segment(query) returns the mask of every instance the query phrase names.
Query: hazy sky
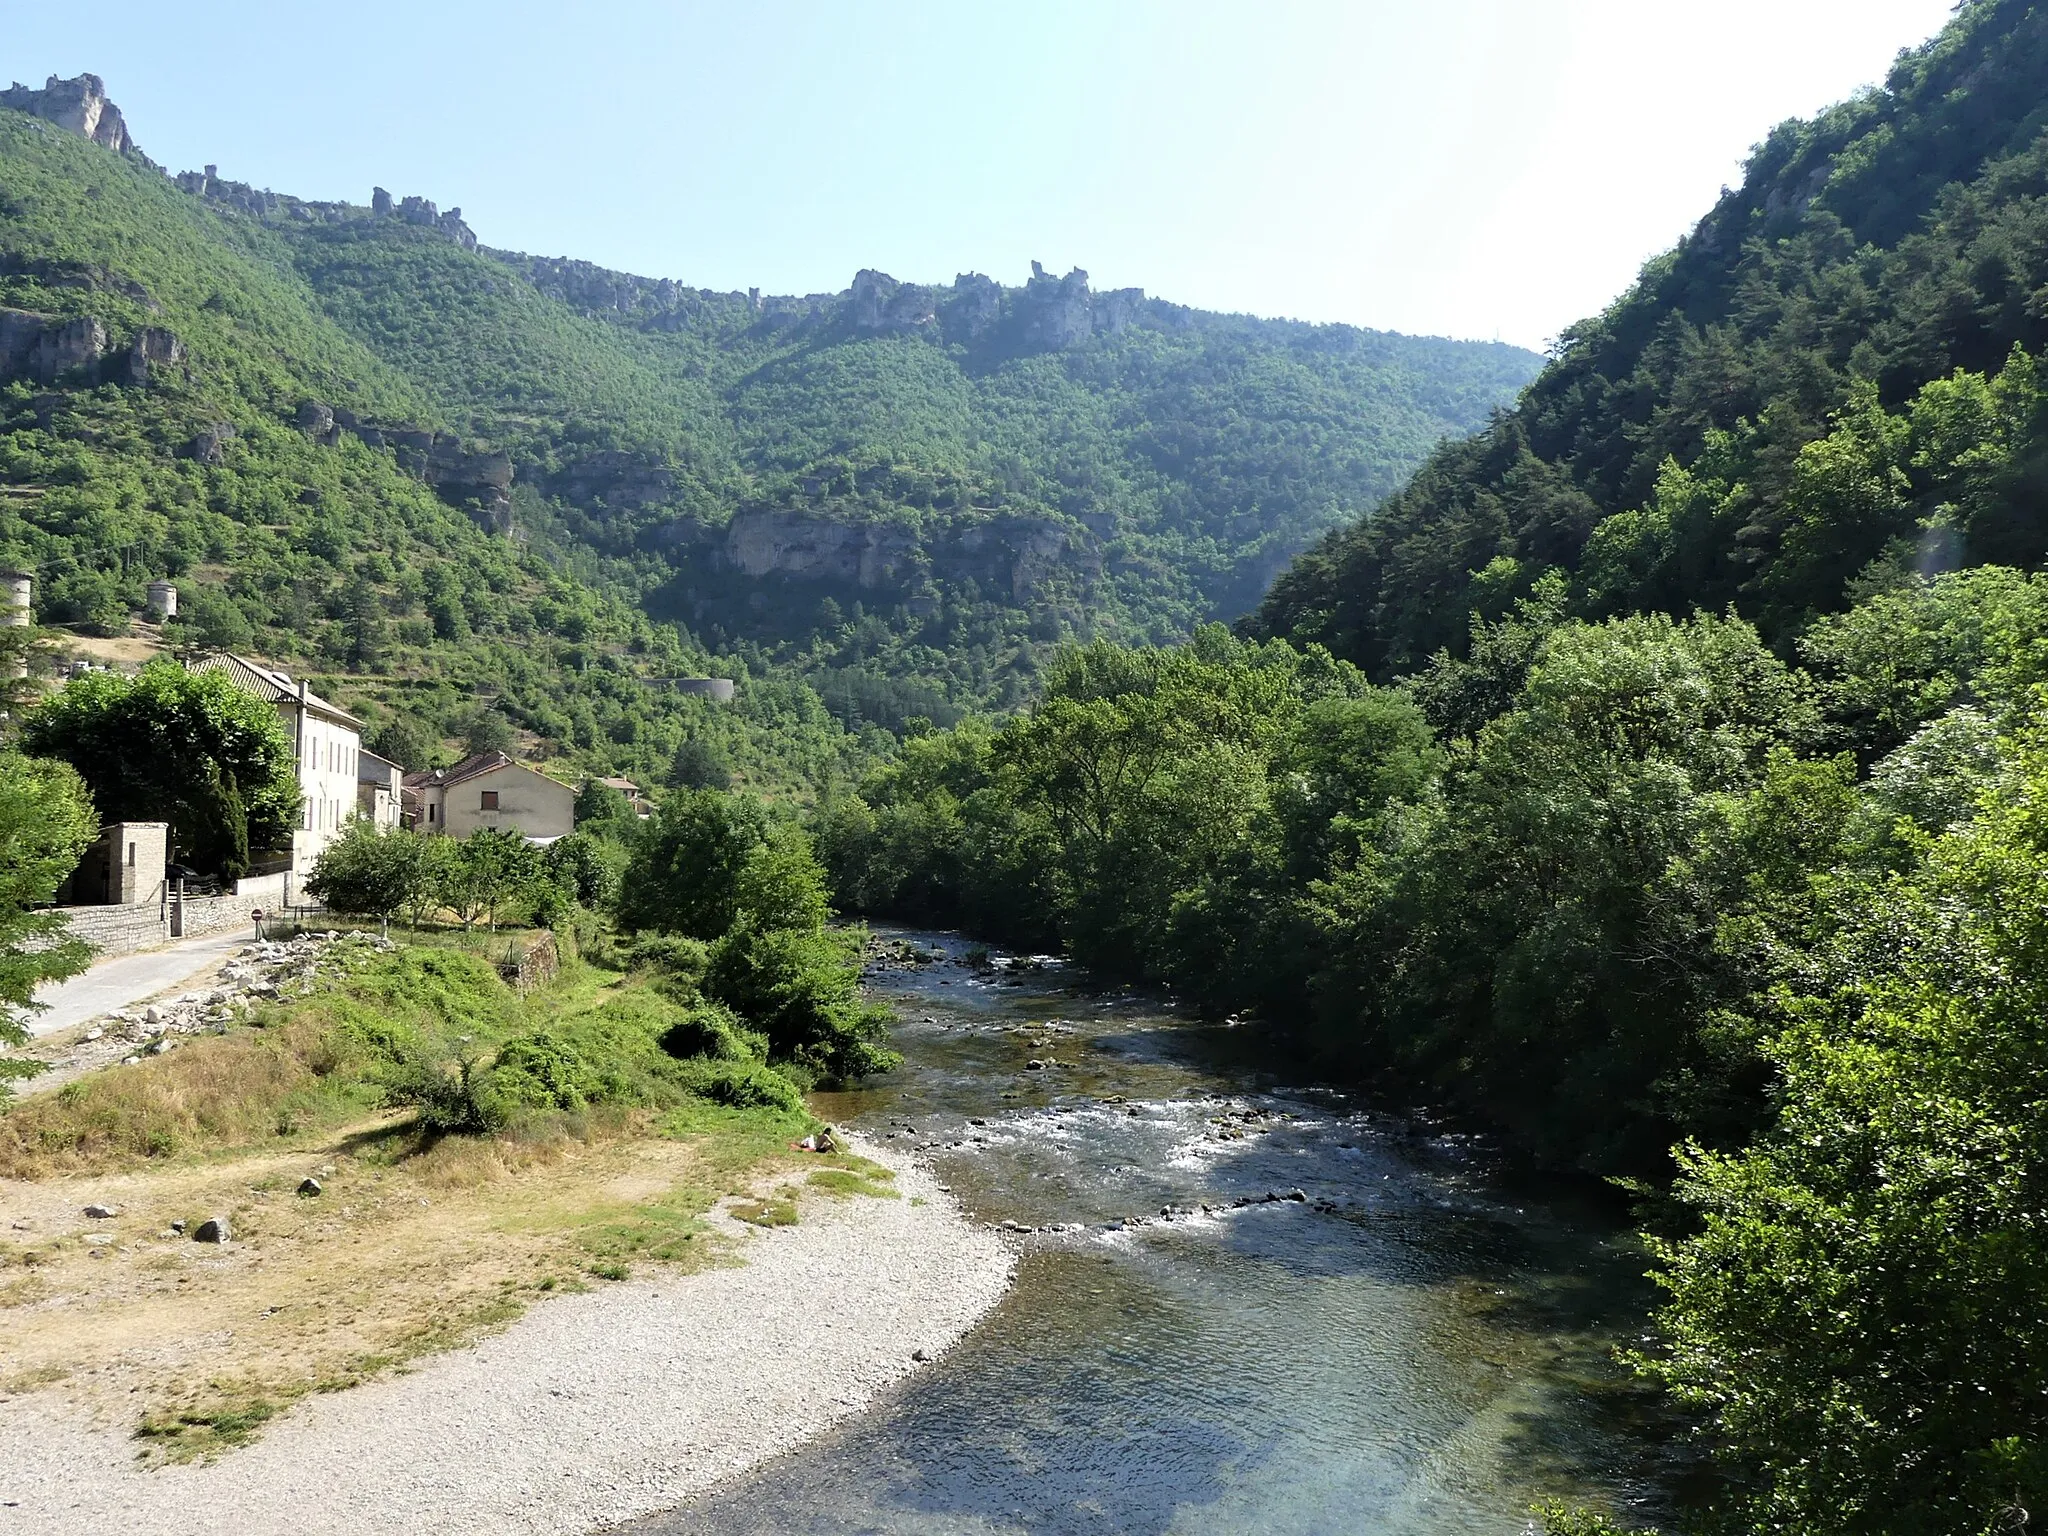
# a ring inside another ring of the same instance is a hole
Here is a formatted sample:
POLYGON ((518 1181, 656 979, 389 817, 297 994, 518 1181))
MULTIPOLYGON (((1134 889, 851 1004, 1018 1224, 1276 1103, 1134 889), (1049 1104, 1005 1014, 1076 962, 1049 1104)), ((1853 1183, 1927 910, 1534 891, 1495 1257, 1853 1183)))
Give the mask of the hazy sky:
POLYGON ((1950 0, 1337 0, 880 3, 493 3, 371 0, 345 7, 109 0, 58 6, 0 0, 0 71, 39 84, 47 74, 100 73, 144 149, 173 170, 217 162, 223 175, 303 196, 367 202, 373 184, 459 206, 484 243, 595 262, 704 287, 802 293, 842 289, 862 265, 929 282, 972 269, 1018 283, 1033 259, 1198 306, 1542 345, 1568 323, 1600 308, 1697 218, 1769 127, 1879 81, 1895 54, 1941 26, 1950 0))

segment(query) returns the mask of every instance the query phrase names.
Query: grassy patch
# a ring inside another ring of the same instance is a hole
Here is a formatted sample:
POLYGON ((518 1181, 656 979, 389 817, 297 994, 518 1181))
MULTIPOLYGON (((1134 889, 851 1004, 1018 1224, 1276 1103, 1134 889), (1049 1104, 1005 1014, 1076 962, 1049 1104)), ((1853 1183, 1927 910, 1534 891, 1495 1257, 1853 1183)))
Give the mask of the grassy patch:
POLYGON ((215 1405, 145 1415, 137 1429, 137 1437, 148 1443, 143 1455, 159 1460, 175 1462, 209 1459, 226 1450, 248 1443, 257 1429, 286 1407, 263 1397, 232 1397, 222 1394, 229 1399, 215 1405))
POLYGON ((887 1181, 893 1179, 892 1172, 869 1162, 865 1168, 826 1168, 812 1172, 807 1181, 809 1187, 839 1198, 858 1196, 897 1198, 897 1193, 887 1181))
POLYGON ((817 1127, 791 1083, 760 1058, 760 1039, 690 997, 679 981, 571 961, 553 984, 521 997, 502 982, 488 953, 450 942, 354 953, 309 994, 259 1008, 249 1026, 96 1074, 0 1112, 0 1176, 39 1181, 34 1209, 74 1211, 103 1196, 109 1175, 127 1179, 113 1245, 86 1246, 83 1230, 0 1231, 0 1308, 7 1308, 13 1392, 54 1386, 136 1424, 141 1453, 152 1462, 205 1459, 244 1443, 309 1393, 341 1390, 508 1324, 536 1299, 626 1278, 644 1263, 696 1268, 727 1261, 735 1249, 705 1218, 723 1200, 756 1226, 794 1223, 806 1188, 836 1196, 888 1194, 888 1170, 858 1157, 804 1153, 791 1146, 817 1127), (229 1217, 235 1241, 217 1248, 171 1234, 215 1214, 229 1217), (234 1376, 215 1378, 223 1333, 233 1336, 234 1376), (671 1051, 701 1034, 715 1047, 682 1060, 671 1051), (308 1172, 325 1186, 317 1198, 296 1194, 308 1172))
POLYGON ((786 1188, 771 1197, 738 1201, 728 1207, 730 1214, 739 1220, 759 1227, 777 1227, 797 1224, 800 1214, 794 1190, 786 1188))

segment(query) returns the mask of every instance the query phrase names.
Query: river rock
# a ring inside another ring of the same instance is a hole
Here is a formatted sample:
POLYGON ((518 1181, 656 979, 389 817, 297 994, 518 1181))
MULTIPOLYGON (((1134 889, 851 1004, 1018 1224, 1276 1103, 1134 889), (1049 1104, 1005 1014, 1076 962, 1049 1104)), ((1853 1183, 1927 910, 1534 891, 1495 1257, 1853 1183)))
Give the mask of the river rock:
POLYGON ((224 1244, 230 1241, 230 1226, 227 1218, 223 1216, 215 1216, 202 1221, 192 1234, 193 1240, 200 1242, 216 1244, 224 1244))
POLYGON ((94 1220, 103 1220, 112 1219, 118 1216, 118 1209, 98 1203, 85 1206, 83 1213, 86 1218, 94 1220))
POLYGON ((317 1197, 323 1192, 323 1187, 318 1178, 307 1176, 298 1187, 297 1192, 300 1196, 317 1197))

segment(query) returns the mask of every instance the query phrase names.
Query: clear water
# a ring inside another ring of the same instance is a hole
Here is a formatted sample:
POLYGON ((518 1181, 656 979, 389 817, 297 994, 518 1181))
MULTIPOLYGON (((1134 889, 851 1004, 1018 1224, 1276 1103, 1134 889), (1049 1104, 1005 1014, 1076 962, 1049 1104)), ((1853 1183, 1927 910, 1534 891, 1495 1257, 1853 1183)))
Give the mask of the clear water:
POLYGON ((636 1533, 1288 1533, 1510 1533, 1528 1530, 1530 1505, 1553 1495, 1615 1506, 1639 1523, 1651 1516, 1640 1444, 1596 1409, 1616 1384, 1607 1349, 1641 1314, 1640 1268, 1607 1220, 1507 1192, 1463 1140, 1374 1115, 1344 1094, 1276 1081, 1252 1069, 1234 1030, 1191 1025, 1152 1000, 1069 988, 1057 967, 997 980, 960 962, 965 943, 948 935, 902 934, 948 961, 873 975, 871 987, 898 1008, 904 1068, 858 1093, 821 1097, 820 1113, 928 1154, 973 1217, 1030 1226, 1014 1291, 960 1346, 861 1418, 714 1496, 632 1527, 636 1533))

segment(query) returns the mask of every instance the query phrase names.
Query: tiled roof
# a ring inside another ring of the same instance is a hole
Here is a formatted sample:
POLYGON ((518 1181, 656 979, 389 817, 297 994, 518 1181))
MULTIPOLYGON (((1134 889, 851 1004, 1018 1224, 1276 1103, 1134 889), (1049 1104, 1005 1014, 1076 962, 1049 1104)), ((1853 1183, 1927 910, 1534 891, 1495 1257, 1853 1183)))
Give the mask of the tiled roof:
POLYGON ((453 785, 501 768, 523 766, 515 763, 506 753, 496 750, 472 756, 445 770, 422 770, 407 774, 404 780, 406 786, 415 788, 433 785, 453 785))
MULTIPOLYGON (((238 688, 274 703, 300 703, 299 686, 288 675, 233 653, 219 652, 187 661, 187 670, 196 674, 217 671, 225 674, 238 688)), ((308 690, 302 699, 310 713, 360 730, 362 722, 339 707, 308 690)))

